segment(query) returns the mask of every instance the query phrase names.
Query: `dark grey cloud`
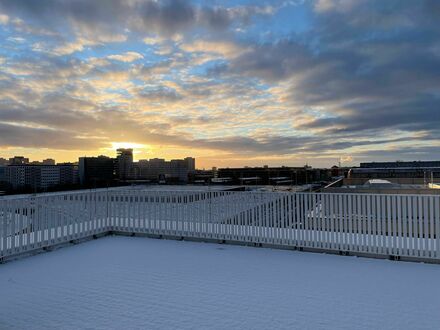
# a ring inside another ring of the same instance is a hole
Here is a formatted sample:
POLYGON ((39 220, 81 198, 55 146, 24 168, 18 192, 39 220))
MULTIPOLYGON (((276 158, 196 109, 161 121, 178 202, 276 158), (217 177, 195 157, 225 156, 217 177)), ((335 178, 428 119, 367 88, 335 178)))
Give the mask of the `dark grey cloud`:
POLYGON ((340 153, 342 154, 347 149, 355 147, 368 146, 374 150, 376 148, 383 148, 384 144, 400 142, 405 142, 412 141, 412 138, 387 139, 379 139, 367 141, 332 141, 331 135, 323 136, 296 137, 290 136, 272 135, 257 139, 249 137, 235 136, 224 138, 185 141, 180 141, 196 147, 228 151, 238 153, 244 156, 260 155, 266 155, 270 156, 275 155, 308 154, 313 156, 340 153))
POLYGON ((126 28, 145 33, 173 34, 188 28, 195 24, 196 16, 196 8, 188 2, 183 0, 167 0, 158 2, 153 0, 135 1, 113 0, 98 0, 94 1, 82 0, 50 0, 34 1, 20 0, 14 1, 0 0, 0 10, 10 15, 24 19, 26 22, 56 31, 62 36, 68 37, 70 32, 80 29, 83 33, 89 31, 99 33, 121 33, 126 28))
POLYGON ((211 27, 215 29, 225 29, 229 27, 232 23, 234 18, 229 11, 225 8, 218 7, 212 8, 206 7, 201 11, 200 16, 200 21, 205 25, 211 27))
POLYGON ((428 132, 427 139, 435 134, 440 124, 440 40, 440 13, 437 1, 373 1, 354 2, 354 6, 346 10, 331 10, 316 14, 316 24, 300 38, 297 35, 270 43, 256 45, 251 50, 222 67, 212 71, 212 74, 224 75, 240 73, 272 83, 292 81, 286 101, 298 109, 304 109, 304 114, 310 116, 310 108, 325 112, 327 116, 318 116, 308 122, 298 122, 297 129, 318 130, 323 134, 333 134, 334 140, 357 132, 357 137, 369 136, 369 130, 384 136, 388 135, 391 142, 395 131, 411 133, 428 132))
POLYGON ((433 134, 440 126, 440 99, 432 96, 420 95, 415 95, 414 98, 406 102, 397 100, 391 104, 370 103, 368 102, 351 104, 352 112, 337 117, 317 119, 309 123, 301 124, 303 128, 308 129, 326 128, 327 133, 354 133, 366 130, 380 130, 384 131, 391 128, 412 132, 423 131, 433 131, 433 134))
POLYGON ((394 160, 438 160, 438 156, 440 153, 440 146, 407 146, 403 147, 397 147, 392 149, 386 148, 388 149, 379 148, 368 150, 358 154, 353 154, 359 161, 371 161, 371 159, 378 161, 385 160, 383 161, 394 160))
POLYGON ((148 89, 139 91, 138 96, 145 100, 145 101, 154 102, 169 103, 176 102, 182 99, 184 97, 175 90, 171 88, 163 87, 158 87, 153 89, 148 89))
POLYGON ((114 32, 118 32, 119 24, 123 22, 124 17, 130 19, 130 9, 126 2, 119 0, 99 0, 95 1, 79 0, 42 0, 34 1, 20 0, 14 1, 4 0, 0 0, 0 10, 14 18, 18 18, 22 19, 29 24, 47 29, 54 32, 59 33, 60 37, 68 38, 72 28, 71 24, 82 25, 91 30, 114 32))
POLYGON ((158 32, 170 34, 185 30, 191 27, 195 24, 196 16, 196 8, 188 2, 183 0, 169 0, 160 2, 147 1, 139 5, 139 12, 146 30, 150 27, 152 27, 158 32))
POLYGON ((27 22, 57 32, 61 37, 68 38, 68 32, 85 33, 93 34, 95 32, 111 34, 121 33, 125 29, 141 33, 155 33, 163 35, 171 35, 184 32, 195 27, 204 27, 213 30, 225 30, 235 23, 240 24, 246 24, 255 16, 271 14, 256 6, 246 6, 238 7, 233 10, 231 8, 203 6, 195 4, 187 0, 164 0, 160 1, 150 0, 129 1, 121 0, 98 0, 94 1, 82 0, 40 0, 36 1, 20 0, 0 0, 0 11, 4 12, 9 15, 23 19, 27 22))
POLYGON ((215 30, 223 30, 233 25, 241 25, 245 26, 251 24, 253 19, 260 17, 266 17, 270 16, 275 12, 281 8, 277 5, 277 1, 272 1, 275 7, 269 6, 257 6, 251 5, 228 8, 216 6, 217 7, 202 7, 199 11, 199 21, 201 25, 209 27, 215 30))
POLYGON ((287 39, 271 44, 255 45, 250 52, 247 52, 237 58, 228 65, 221 65, 213 69, 212 73, 219 73, 226 72, 230 73, 239 72, 245 72, 247 75, 260 77, 271 82, 274 82, 289 78, 293 75, 300 73, 312 67, 313 63, 313 57, 306 44, 302 44, 292 40, 287 39))
POLYGON ((70 149, 93 150, 102 145, 99 140, 96 140, 88 138, 87 140, 69 134, 65 131, 42 128, 37 128, 0 123, 0 147, 13 147, 15 146, 33 148, 42 148, 61 149, 66 150, 70 149), (69 136, 68 140, 65 136, 69 136))

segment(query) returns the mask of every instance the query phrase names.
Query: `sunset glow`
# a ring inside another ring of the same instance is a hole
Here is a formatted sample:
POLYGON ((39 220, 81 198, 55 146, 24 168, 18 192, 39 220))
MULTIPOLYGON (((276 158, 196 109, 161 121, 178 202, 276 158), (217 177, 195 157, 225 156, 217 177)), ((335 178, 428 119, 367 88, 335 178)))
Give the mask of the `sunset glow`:
POLYGON ((437 1, 365 1, 361 0, 225 1, 144 0, 76 1, 54 0, 50 1, 0 0, 0 145, 2 156, 26 155, 33 159, 54 158, 58 161, 77 161, 79 156, 104 154, 113 156, 117 147, 135 148, 135 158, 167 158, 197 157, 197 166, 296 165, 331 166, 341 160, 348 166, 365 160, 432 159, 439 153, 440 99, 439 5, 437 1))

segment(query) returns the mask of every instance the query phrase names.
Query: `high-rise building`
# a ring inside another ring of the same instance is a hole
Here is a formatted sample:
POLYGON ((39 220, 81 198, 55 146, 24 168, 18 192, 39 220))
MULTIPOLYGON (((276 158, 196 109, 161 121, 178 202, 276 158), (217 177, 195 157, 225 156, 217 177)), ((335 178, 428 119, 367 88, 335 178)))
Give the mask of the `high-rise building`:
POLYGON ((0 190, 15 190, 30 191, 45 190, 57 186, 66 187, 77 184, 87 187, 108 187, 119 183, 136 181, 183 182, 194 181, 195 167, 195 158, 189 157, 167 161, 159 158, 148 159, 133 162, 133 149, 119 148, 115 159, 106 156, 90 157, 80 157, 78 163, 62 163, 56 164, 55 160, 50 158, 39 161, 32 161, 22 156, 16 156, 7 160, 3 158, 5 165, 0 165, 0 190))
POLYGON ((5 181, 10 185, 12 189, 18 189, 23 188, 27 186, 32 187, 33 183, 31 179, 35 176, 32 174, 33 166, 18 165, 10 165, 6 167, 5 177, 6 179, 5 181))
POLYGON ((55 165, 56 163, 54 159, 44 159, 42 162, 43 165, 55 165))
POLYGON ((9 184, 12 189, 25 189, 42 190, 61 185, 70 185, 76 183, 75 168, 75 164, 51 165, 45 165, 24 164, 20 165, 10 165, 5 168, 5 181, 9 184))
POLYGON ((150 167, 150 161, 148 160, 139 160, 137 163, 138 172, 136 178, 150 179, 155 179, 155 177, 152 177, 150 167))
POLYGON ((155 179, 158 179, 159 176, 164 174, 166 171, 166 162, 164 159, 154 158, 155 159, 150 159, 149 164, 149 176, 155 179))
POLYGON ((6 172, 7 166, 4 165, 0 165, 0 183, 2 183, 6 182, 6 172))
POLYGON ((174 159, 176 160, 171 160, 168 164, 167 172, 163 174, 165 174, 165 178, 169 177, 168 178, 179 181, 184 182, 188 181, 188 173, 189 175, 188 162, 185 160, 180 160, 174 159))
POLYGON ((185 160, 183 161, 185 161, 187 165, 186 165, 189 172, 191 173, 195 172, 195 158, 191 157, 187 157, 183 159, 185 160))
POLYGON ((133 165, 136 169, 137 176, 136 177, 137 179, 160 180, 168 180, 173 181, 188 182, 188 175, 195 172, 195 158, 188 157, 184 159, 175 159, 170 161, 166 161, 165 159, 154 158, 149 160, 141 160, 133 165))
POLYGON ((12 165, 22 165, 29 164, 29 158, 26 158, 22 156, 14 156, 14 157, 9 159, 9 164, 12 165))
POLYGON ((119 148, 121 149, 117 149, 117 154, 115 166, 116 166, 115 170, 116 170, 117 177, 122 180, 126 180, 127 179, 132 178, 133 158, 133 149, 127 149, 119 148))
POLYGON ((38 171, 36 171, 39 175, 39 181, 37 184, 37 188, 41 189, 45 189, 59 185, 60 185, 60 168, 54 165, 42 165, 37 167, 39 170, 39 174, 38 171))
POLYGON ((81 185, 90 186, 105 186, 110 185, 113 181, 115 177, 114 172, 115 164, 115 160, 106 156, 100 156, 96 157, 81 157, 79 160, 79 179, 81 185))
POLYGON ((64 185, 77 184, 79 183, 79 173, 78 166, 77 164, 69 163, 60 163, 56 165, 59 169, 60 173, 60 185, 64 185))

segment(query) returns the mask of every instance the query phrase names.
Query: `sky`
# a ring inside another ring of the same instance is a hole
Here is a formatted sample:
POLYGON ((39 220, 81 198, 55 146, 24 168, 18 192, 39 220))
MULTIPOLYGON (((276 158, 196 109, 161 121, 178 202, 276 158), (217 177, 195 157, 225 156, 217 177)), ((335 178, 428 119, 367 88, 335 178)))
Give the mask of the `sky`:
POLYGON ((341 161, 343 165, 353 165, 363 161, 440 159, 440 0, 284 0, 262 1, 238 0, 162 0, 0 0, 0 158, 24 155, 36 160, 50 157, 60 161, 76 161, 79 156, 103 154, 113 156, 117 147, 135 148, 135 159, 196 157, 198 168, 234 166, 293 165, 331 166, 341 161))

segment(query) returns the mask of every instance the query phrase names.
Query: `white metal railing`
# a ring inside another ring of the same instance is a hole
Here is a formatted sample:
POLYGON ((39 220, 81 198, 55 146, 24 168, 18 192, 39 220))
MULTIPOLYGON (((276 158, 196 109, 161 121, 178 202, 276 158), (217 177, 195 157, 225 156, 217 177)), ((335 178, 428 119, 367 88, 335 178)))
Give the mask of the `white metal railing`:
POLYGON ((0 258, 14 255, 108 232, 131 233, 141 233, 205 239, 214 239, 247 243, 280 245, 301 248, 312 248, 331 251, 410 257, 440 260, 440 196, 432 195, 337 194, 331 193, 229 192, 162 191, 134 190, 101 190, 64 193, 0 199, 0 258))

